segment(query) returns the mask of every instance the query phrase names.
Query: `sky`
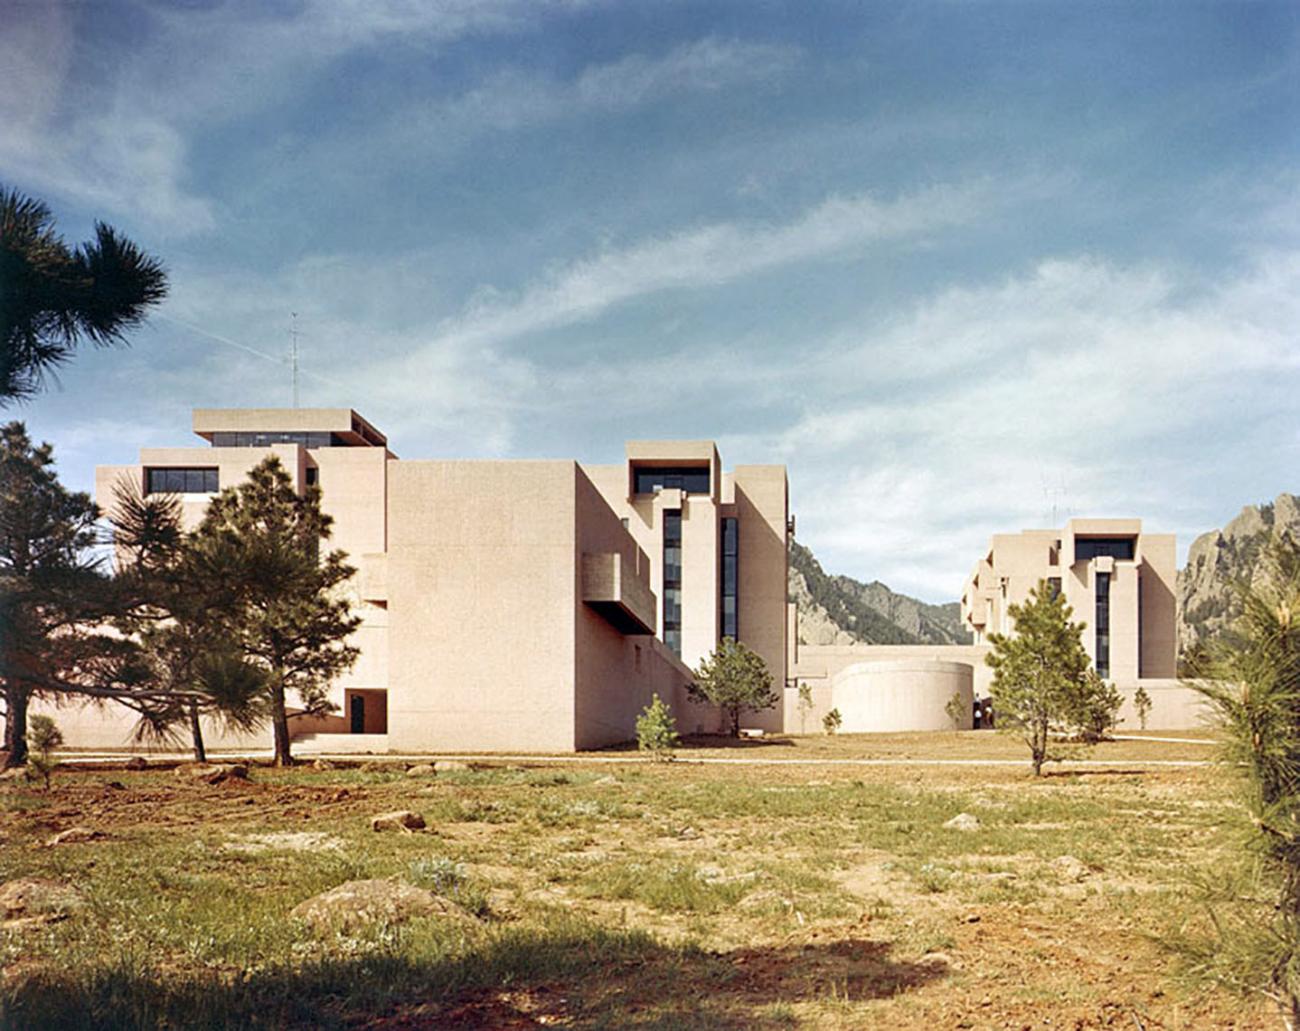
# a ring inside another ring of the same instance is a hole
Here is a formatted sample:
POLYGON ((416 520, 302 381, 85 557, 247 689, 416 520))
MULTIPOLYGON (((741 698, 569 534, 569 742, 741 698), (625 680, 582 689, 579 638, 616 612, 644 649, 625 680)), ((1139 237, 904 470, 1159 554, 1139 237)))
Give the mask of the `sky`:
POLYGON ((0 183, 46 200, 70 243, 88 238, 97 219, 115 226, 167 264, 171 295, 125 349, 81 352, 35 401, 0 412, 53 443, 64 482, 89 491, 95 464, 133 463, 138 447, 190 444, 190 408, 290 406, 290 327, 300 339, 302 406, 352 406, 379 427, 401 458, 564 458, 617 463, 626 438, 716 439, 725 464, 785 463, 799 535, 828 569, 936 601, 954 600, 990 535, 1082 517, 1142 517, 1145 529, 1178 534, 1180 551, 1241 508, 1300 488, 1300 11, 1295 2, 822 4, 504 0, 300 0, 292 3, 0 0, 0 183))

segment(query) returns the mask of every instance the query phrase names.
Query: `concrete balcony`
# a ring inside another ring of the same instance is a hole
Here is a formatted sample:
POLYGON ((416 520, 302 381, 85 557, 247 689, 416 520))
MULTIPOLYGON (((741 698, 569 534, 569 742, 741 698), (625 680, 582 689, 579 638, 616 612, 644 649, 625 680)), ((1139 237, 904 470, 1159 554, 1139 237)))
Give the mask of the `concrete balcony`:
POLYGON ((656 597, 649 587, 626 566, 620 553, 591 553, 582 555, 582 601, 596 611, 620 632, 629 635, 654 635, 656 623, 656 597))

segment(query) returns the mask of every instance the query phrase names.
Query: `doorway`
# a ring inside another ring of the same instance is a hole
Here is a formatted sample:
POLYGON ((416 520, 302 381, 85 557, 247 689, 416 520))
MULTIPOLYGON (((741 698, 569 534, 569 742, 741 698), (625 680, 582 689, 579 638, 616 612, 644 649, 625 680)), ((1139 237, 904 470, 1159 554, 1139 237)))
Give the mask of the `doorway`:
POLYGON ((361 734, 365 732, 365 702, 364 697, 358 694, 352 694, 350 698, 350 733, 355 734, 361 734))

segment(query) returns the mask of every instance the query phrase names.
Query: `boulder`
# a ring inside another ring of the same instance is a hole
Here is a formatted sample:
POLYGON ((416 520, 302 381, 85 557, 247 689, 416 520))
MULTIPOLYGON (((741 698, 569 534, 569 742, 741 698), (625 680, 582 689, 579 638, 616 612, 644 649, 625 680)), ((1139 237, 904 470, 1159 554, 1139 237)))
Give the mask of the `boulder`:
POLYGON ((193 763, 179 766, 176 771, 177 775, 212 785, 220 783, 228 779, 248 779, 248 766, 244 764, 221 764, 193 763))
POLYGON ((468 771, 472 769, 470 764, 462 761, 452 760, 438 760, 433 764, 434 768, 437 773, 442 773, 458 771, 468 771))
POLYGON ((436 776, 436 770, 435 765, 427 763, 413 765, 406 770, 406 776, 413 778, 436 776))
POLYGON ((21 926, 27 924, 45 923, 61 920, 84 907, 85 901, 80 892, 68 885, 52 880, 40 878, 23 878, 10 881, 0 885, 0 917, 6 926, 21 926))
POLYGON ((124 769, 132 771, 139 771, 147 769, 149 765, 147 760, 141 756, 134 756, 128 759, 124 765, 124 769))
POLYGON ((396 830, 411 831, 423 829, 426 825, 424 819, 420 814, 407 810, 398 810, 377 815, 371 818, 371 826, 374 831, 396 830))
POLYGON ((464 910, 430 891, 394 880, 373 879, 347 882, 302 902, 291 911, 291 917, 306 924, 319 934, 352 932, 374 924, 395 925, 416 918, 437 916, 459 920, 471 919, 464 910))
POLYGON ((971 814, 963 812, 945 822, 942 826, 946 829, 951 829, 969 832, 979 830, 981 826, 980 822, 977 817, 971 814))
POLYGON ((85 843, 103 839, 105 835, 99 831, 87 827, 74 826, 58 833, 46 841, 46 847, 52 847, 60 845, 85 843))
POLYGON ((392 768, 392 764, 374 761, 368 761, 363 763, 357 768, 359 772, 368 773, 379 773, 390 772, 392 768))
POLYGON ((1075 882, 1081 881, 1088 877, 1091 871, 1087 865, 1072 855, 1063 855, 1054 860, 1050 864, 1053 870, 1064 880, 1075 882))
POLYGON ((320 758, 322 759, 316 759, 312 764, 312 768, 317 771, 327 771, 335 769, 335 764, 326 759, 320 758))

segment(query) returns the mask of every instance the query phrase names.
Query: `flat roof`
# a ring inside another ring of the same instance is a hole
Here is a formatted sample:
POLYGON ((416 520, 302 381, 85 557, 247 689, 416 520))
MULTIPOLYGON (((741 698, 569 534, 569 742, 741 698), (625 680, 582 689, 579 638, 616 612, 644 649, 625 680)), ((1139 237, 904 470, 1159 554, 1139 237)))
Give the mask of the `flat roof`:
POLYGON ((194 409, 192 413, 192 427, 195 434, 211 442, 213 434, 219 432, 333 432, 355 446, 387 446, 387 437, 351 408, 225 408, 220 409, 194 409))

